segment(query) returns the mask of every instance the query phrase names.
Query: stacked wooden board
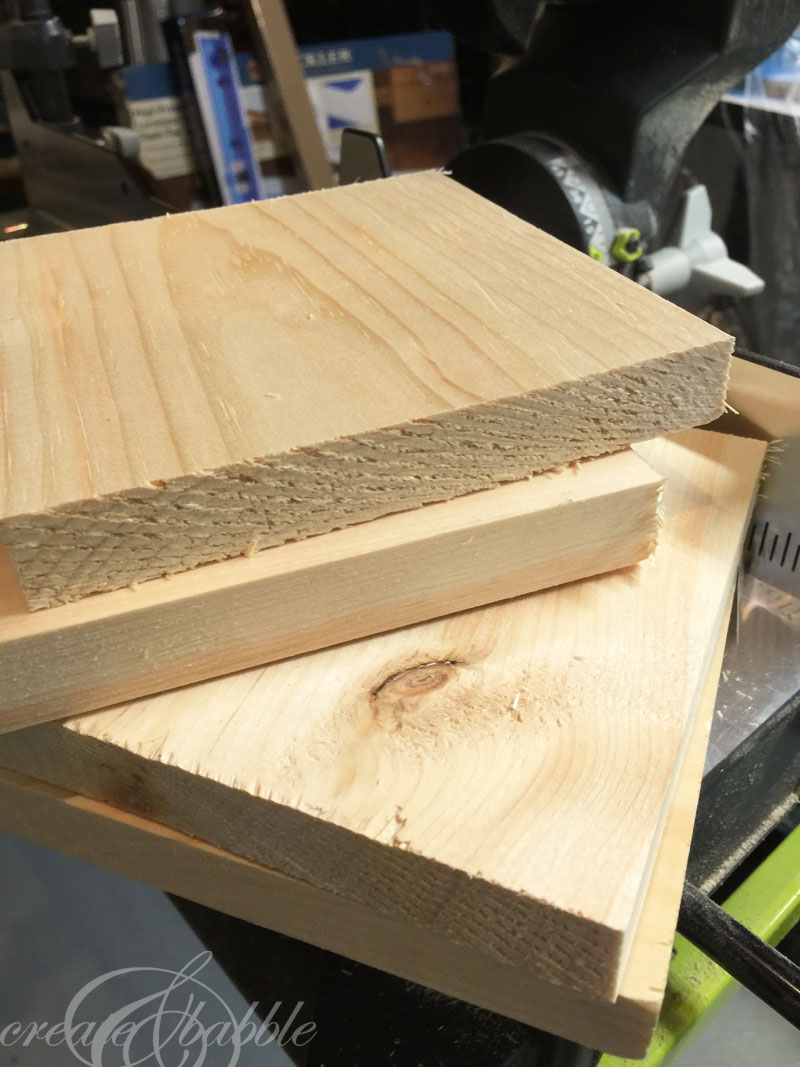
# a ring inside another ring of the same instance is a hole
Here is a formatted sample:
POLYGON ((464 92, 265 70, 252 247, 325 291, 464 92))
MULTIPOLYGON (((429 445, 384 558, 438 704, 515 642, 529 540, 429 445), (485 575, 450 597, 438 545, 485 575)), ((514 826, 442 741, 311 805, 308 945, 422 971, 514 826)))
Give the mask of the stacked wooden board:
POLYGON ((472 607, 634 564, 651 554, 657 535, 661 478, 638 456, 625 450, 557 475, 546 474, 274 549, 39 612, 28 611, 14 572, 0 548, 0 731, 95 708, 472 607))
POLYGON ((0 811, 4 828, 17 835, 250 922, 270 928, 472 1002, 584 1044, 631 1056, 644 1056, 661 1005, 680 898, 687 843, 690 836, 724 646, 722 631, 714 654, 643 907, 641 917, 616 1000, 598 1000, 543 980, 523 969, 510 966, 361 905, 168 828, 155 821, 14 772, 0 770, 0 811))
POLYGON ((594 1000, 613 1001, 619 992, 682 757, 733 578, 764 445, 756 442, 696 431, 643 449, 666 481, 664 534, 654 559, 631 571, 602 577, 54 724, 39 725, 0 737, 0 763, 17 772, 98 798, 280 870, 310 885, 544 981, 594 1000))
POLYGON ((440 174, 430 173, 222 209, 20 241, 0 246, 0 281, 6 309, 0 324, 0 377, 6 397, 0 431, 5 467, 0 489, 0 533, 30 607, 43 607, 468 492, 705 422, 721 414, 732 343, 724 334, 598 265, 440 174))
MULTIPOLYGON (((68 834, 73 852, 97 858, 94 844, 73 844, 82 827, 121 850, 106 862, 129 872, 167 853, 176 858, 164 878, 198 896, 191 871, 229 872, 233 913, 252 914, 238 892, 265 885, 279 916, 255 918, 558 1032, 618 1051, 642 1050, 660 989, 689 831, 669 812, 711 666, 764 446, 697 430, 636 445, 636 449, 529 478, 554 466, 686 427, 720 414, 731 340, 435 174, 0 247, 0 272, 13 293, 13 313, 0 324, 0 823, 45 842, 52 817, 68 834), (665 823, 683 826, 666 845, 673 877, 657 861, 665 823), (660 544, 651 552, 662 479, 666 483, 660 544), (171 691, 159 690, 249 666, 249 670, 171 691), (378 945, 366 949, 356 924, 377 932, 378 945), (320 927, 305 913, 316 902, 325 918, 320 927), (644 995, 643 967, 657 968, 644 995)), ((681 804, 692 808, 699 779, 698 755, 685 771, 681 804)))

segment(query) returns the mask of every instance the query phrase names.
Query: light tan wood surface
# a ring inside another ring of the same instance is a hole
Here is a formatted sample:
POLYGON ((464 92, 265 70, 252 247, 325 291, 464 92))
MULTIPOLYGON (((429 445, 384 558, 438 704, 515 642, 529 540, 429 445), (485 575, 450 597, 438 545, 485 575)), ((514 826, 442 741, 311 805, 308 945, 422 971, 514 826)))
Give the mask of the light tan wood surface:
POLYGON ((98 708, 152 693, 633 564, 651 554, 657 534, 661 477, 631 450, 625 450, 558 473, 550 473, 272 549, 247 558, 231 560, 40 612, 28 611, 11 566, 0 551, 0 731, 98 708))
POLYGON ((665 525, 653 560, 624 571, 317 653, 58 723, 40 725, 0 736, 0 765, 130 809, 383 912, 561 984, 612 999, 626 960, 684 745, 733 576, 764 449, 763 443, 695 431, 638 447, 645 459, 666 478, 665 525))
POLYGON ((497 484, 713 418, 721 412, 732 339, 437 173, 424 173, 273 200, 9 242, 0 247, 0 287, 5 295, 0 328, 0 533, 31 607, 41 607, 169 573, 497 484))
POLYGON ((353 901, 265 868, 144 818, 10 771, 0 771, 0 829, 230 914, 304 940, 590 1046, 621 1055, 640 1056, 645 1053, 662 1001, 722 657, 726 627, 723 621, 672 803, 616 1002, 590 998, 455 943, 440 935, 419 929, 353 901))

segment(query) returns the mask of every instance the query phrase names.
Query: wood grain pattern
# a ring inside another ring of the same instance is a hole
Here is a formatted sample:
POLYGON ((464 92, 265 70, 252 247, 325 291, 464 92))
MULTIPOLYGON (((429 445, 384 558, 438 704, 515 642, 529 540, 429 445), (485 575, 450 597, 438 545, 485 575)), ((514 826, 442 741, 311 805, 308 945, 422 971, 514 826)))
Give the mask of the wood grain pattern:
POLYGON ((74 714, 484 604, 634 564, 650 554, 657 536, 661 477, 629 449, 556 474, 547 473, 506 485, 237 559, 40 612, 28 612, 13 571, 0 548, 0 731, 74 714))
POLYGON ((519 968, 505 965, 475 949, 464 948, 441 935, 419 929, 353 901, 246 860, 144 818, 42 782, 0 770, 0 828, 36 842, 243 919, 304 940, 597 1049, 626 1056, 644 1056, 662 1001, 722 657, 726 627, 722 624, 678 782, 617 999, 613 1002, 592 999, 519 968))
POLYGON ((613 998, 625 963, 687 734, 732 580, 763 454, 764 444, 695 430, 638 449, 666 479, 664 532, 652 561, 623 572, 544 592, 55 724, 35 726, 0 737, 0 764, 137 812, 509 963, 597 996, 613 998))
POLYGON ((10 242, 0 247, 0 286, 6 295, 0 327, 0 533, 31 607, 42 607, 461 494, 712 419, 721 412, 732 340, 719 331, 553 239, 438 173, 426 173, 238 206, 10 242))

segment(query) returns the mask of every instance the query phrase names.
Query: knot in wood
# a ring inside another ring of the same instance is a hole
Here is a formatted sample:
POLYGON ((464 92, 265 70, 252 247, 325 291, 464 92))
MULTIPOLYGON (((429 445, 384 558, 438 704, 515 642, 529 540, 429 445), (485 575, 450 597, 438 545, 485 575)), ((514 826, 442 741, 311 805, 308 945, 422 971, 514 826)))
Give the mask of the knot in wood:
POLYGON ((414 725, 416 730, 425 726, 428 711, 433 711, 426 699, 428 695, 446 686, 457 674, 458 663, 449 659, 422 663, 391 674, 370 691, 370 704, 375 722, 383 729, 389 732, 401 730, 404 725, 414 725), (419 721, 419 714, 423 714, 423 721, 419 721))
POLYGON ((457 665, 454 661, 442 660, 421 664, 389 675, 382 683, 372 690, 373 697, 390 694, 397 697, 410 696, 420 696, 444 686, 455 675, 457 665))

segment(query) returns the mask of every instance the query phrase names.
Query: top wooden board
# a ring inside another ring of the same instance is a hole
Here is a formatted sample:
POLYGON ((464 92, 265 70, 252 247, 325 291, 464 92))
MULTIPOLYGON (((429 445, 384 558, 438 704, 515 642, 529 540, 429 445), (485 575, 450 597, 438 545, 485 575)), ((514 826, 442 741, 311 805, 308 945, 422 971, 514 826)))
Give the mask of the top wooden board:
POLYGON ((437 173, 425 173, 269 201, 23 240, 0 246, 0 413, 0 531, 31 607, 43 606, 471 491, 708 420, 720 415, 732 341, 723 334, 437 173))

